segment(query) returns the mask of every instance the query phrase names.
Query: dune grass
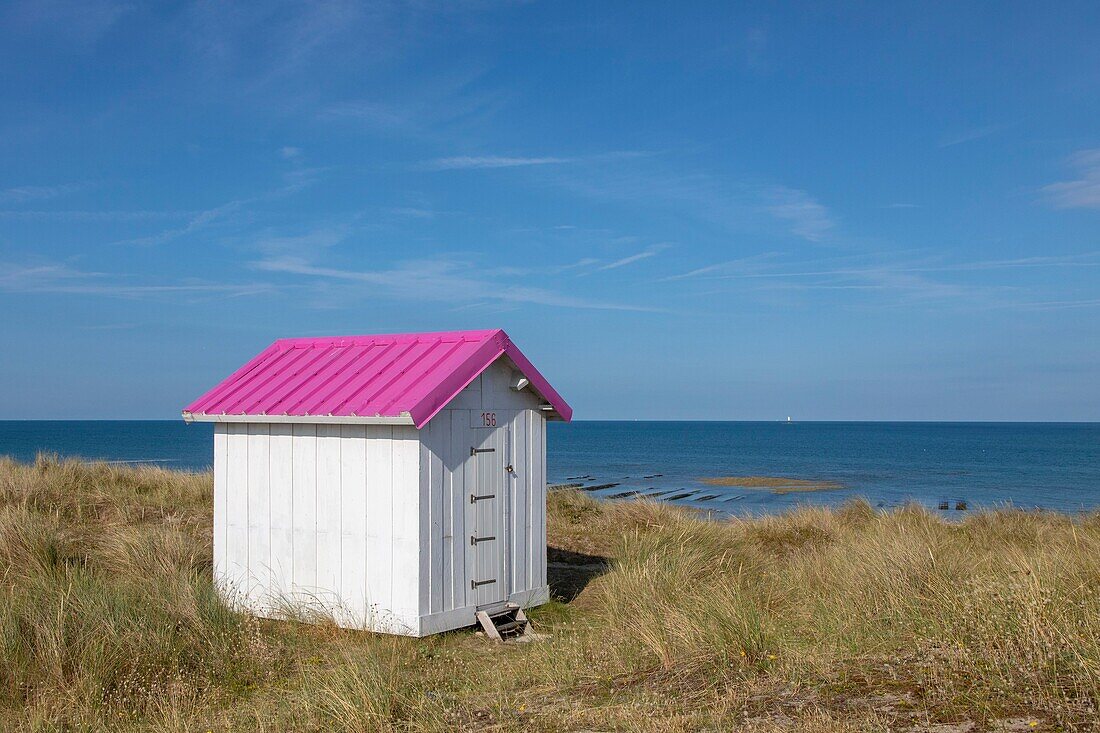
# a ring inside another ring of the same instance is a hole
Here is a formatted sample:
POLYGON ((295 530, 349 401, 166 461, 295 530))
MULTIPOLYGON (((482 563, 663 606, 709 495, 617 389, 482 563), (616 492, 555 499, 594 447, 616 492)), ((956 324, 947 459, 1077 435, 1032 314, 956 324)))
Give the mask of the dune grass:
POLYGON ((834 510, 804 508, 776 517, 710 522, 673 507, 646 502, 600 503, 577 491, 559 491, 550 495, 551 580, 563 598, 532 612, 543 641, 497 646, 464 630, 417 641, 341 630, 333 626, 258 621, 236 613, 216 597, 210 580, 211 476, 41 458, 31 466, 0 459, 0 730, 328 731, 465 730, 817 731, 924 730, 936 725, 973 723, 971 730, 1090 729, 1100 690, 1100 517, 1007 511, 979 513, 953 524, 913 507, 882 513, 859 501, 834 510))

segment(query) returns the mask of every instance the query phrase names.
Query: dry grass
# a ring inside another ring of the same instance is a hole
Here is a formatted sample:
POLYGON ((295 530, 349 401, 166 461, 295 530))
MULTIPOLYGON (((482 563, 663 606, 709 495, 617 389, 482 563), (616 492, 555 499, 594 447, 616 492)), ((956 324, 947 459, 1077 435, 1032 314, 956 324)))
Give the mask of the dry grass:
POLYGON ((549 503, 550 535, 556 557, 578 564, 571 578, 597 573, 574 600, 550 603, 532 613, 546 641, 497 647, 465 631, 415 641, 292 623, 260 622, 238 615, 218 600, 210 581, 210 476, 42 459, 32 466, 0 462, 0 730, 346 731, 443 730, 834 731, 1091 729, 1100 682, 1100 518, 1016 512, 979 513, 956 525, 914 507, 883 514, 858 501, 837 510, 802 509, 777 517, 709 523, 672 507, 642 502, 599 503, 575 491, 553 492, 549 503))
POLYGON ((802 479, 764 476, 728 476, 724 477, 706 477, 700 479, 701 483, 712 486, 735 487, 760 490, 767 489, 776 494, 782 494, 834 490, 845 488, 843 484, 834 481, 802 479))

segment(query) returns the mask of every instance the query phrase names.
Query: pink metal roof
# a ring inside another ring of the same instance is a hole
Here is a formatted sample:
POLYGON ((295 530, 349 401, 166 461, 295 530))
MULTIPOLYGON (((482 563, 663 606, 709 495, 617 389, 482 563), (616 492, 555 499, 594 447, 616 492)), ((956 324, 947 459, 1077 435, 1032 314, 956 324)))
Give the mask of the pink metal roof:
POLYGON ((183 410, 185 418, 200 419, 204 416, 373 417, 409 417, 419 429, 492 363, 506 354, 529 381, 530 387, 552 406, 554 412, 564 420, 571 420, 572 409, 501 330, 340 337, 280 339, 183 410))

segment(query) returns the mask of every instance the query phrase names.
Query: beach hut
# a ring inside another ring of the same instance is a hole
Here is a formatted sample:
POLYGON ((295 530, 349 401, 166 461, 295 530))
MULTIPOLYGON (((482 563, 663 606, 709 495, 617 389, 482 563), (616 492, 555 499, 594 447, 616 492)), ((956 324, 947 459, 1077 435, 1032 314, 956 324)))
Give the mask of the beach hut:
POLYGON ((331 617, 343 626, 418 637, 470 625, 480 620, 547 601, 545 495, 545 421, 571 419, 572 409, 501 330, 391 335, 280 339, 182 411, 184 420, 214 422, 214 576, 220 590, 233 602, 258 615, 275 618, 331 617))

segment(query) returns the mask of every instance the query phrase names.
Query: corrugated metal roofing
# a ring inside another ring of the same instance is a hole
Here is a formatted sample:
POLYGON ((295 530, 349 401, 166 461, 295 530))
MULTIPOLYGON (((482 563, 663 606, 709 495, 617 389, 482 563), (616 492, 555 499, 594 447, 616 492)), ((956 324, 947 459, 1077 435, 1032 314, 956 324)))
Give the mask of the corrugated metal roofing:
POLYGON ((572 409, 525 357, 501 329, 492 330, 317 338, 292 338, 278 340, 184 410, 184 418, 200 420, 236 416, 410 418, 419 429, 495 360, 506 354, 529 381, 530 387, 552 406, 554 412, 564 420, 571 419, 572 409))

